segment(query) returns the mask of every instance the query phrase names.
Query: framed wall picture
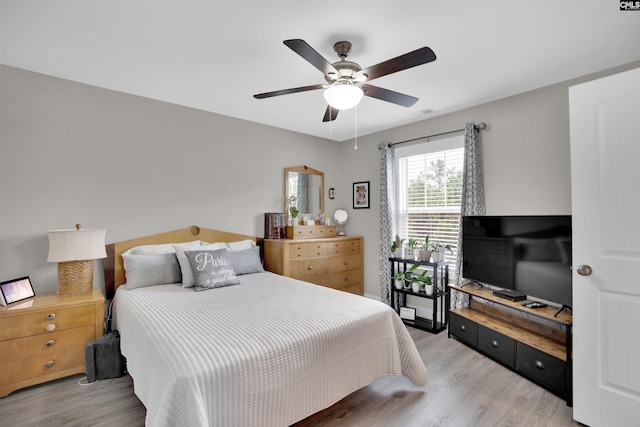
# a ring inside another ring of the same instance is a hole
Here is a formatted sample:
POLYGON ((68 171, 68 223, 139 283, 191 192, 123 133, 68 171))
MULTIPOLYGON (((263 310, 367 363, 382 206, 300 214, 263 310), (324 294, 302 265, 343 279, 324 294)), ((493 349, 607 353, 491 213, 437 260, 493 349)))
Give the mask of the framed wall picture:
POLYGON ((353 184, 353 208, 355 209, 370 208, 370 181, 363 181, 361 182, 357 182, 353 184))

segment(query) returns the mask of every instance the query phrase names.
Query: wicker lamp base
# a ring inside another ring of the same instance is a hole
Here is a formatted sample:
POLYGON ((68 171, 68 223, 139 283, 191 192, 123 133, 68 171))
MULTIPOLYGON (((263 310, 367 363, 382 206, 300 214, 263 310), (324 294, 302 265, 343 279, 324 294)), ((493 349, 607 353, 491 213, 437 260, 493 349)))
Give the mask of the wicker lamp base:
POLYGON ((83 260, 79 261, 58 262, 58 279, 57 294, 62 295, 77 295, 91 292, 93 285, 93 260, 83 260))

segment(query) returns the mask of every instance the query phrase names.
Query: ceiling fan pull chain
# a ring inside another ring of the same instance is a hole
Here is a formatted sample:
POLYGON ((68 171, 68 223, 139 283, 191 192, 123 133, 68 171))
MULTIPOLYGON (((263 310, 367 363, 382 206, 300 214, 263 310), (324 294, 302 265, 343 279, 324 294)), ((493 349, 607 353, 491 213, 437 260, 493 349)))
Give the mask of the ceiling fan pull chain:
POLYGON ((357 141, 357 105, 354 109, 354 139, 355 141, 354 150, 358 150, 357 141))

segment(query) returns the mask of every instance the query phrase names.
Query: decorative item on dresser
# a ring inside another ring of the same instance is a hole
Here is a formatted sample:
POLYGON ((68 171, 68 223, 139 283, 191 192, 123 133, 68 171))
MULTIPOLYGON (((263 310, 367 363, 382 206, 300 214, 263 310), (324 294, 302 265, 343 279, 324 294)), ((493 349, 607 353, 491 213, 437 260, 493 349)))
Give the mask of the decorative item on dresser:
POLYGON ((63 295, 75 295, 89 293, 93 287, 93 259, 106 258, 105 243, 106 230, 82 229, 80 224, 76 224, 76 229, 70 230, 53 230, 48 232, 49 246, 48 262, 58 262, 58 288, 57 293, 63 295))
POLYGON ((103 335, 104 299, 100 289, 94 289, 91 293, 72 296, 49 294, 38 295, 28 300, 0 308, 0 398, 18 389, 80 373, 86 372, 85 353, 85 344, 103 335))
MULTIPOLYGON (((348 237, 331 237, 307 239, 264 239, 264 259, 265 267, 268 271, 320 285, 353 293, 363 296, 363 241, 361 236, 352 236, 348 237)), ((307 227, 295 227, 302 229, 311 229, 316 227, 309 226, 307 227)))

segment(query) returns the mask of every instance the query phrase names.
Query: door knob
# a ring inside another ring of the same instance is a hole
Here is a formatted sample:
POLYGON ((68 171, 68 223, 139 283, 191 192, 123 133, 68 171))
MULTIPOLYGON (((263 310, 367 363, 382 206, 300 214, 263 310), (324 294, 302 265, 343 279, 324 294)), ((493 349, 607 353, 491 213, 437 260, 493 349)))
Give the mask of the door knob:
POLYGON ((590 276, 592 273, 592 268, 588 265, 580 265, 577 270, 577 273, 582 276, 590 276))

